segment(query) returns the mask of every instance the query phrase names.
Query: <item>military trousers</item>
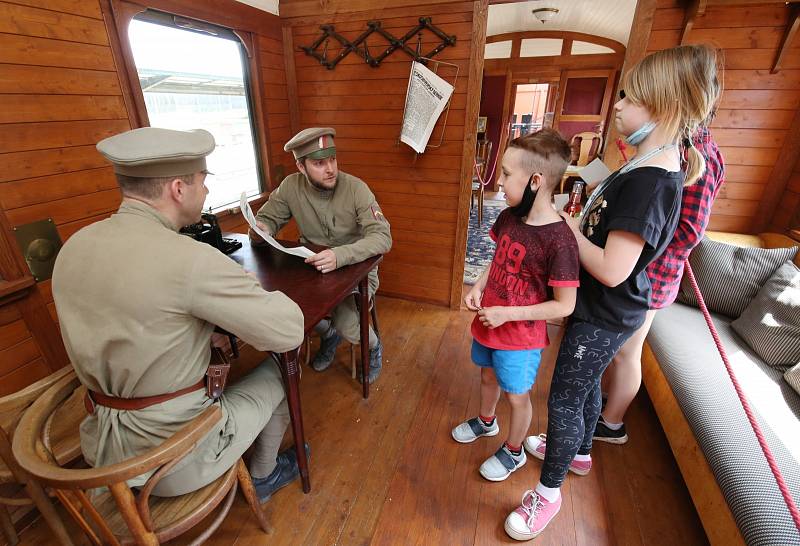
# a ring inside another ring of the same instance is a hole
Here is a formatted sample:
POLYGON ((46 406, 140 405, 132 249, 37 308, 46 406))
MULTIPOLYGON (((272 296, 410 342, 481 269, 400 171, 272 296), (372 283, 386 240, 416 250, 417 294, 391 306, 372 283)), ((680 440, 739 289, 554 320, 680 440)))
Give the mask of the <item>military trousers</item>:
POLYGON ((274 360, 269 358, 242 379, 227 387, 218 401, 223 411, 223 419, 176 468, 173 472, 164 477, 154 489, 153 494, 159 496, 177 496, 199 489, 214 481, 233 466, 247 449, 259 438, 257 448, 264 452, 257 455, 261 458, 275 459, 284 433, 290 421, 289 412, 280 372, 274 360))

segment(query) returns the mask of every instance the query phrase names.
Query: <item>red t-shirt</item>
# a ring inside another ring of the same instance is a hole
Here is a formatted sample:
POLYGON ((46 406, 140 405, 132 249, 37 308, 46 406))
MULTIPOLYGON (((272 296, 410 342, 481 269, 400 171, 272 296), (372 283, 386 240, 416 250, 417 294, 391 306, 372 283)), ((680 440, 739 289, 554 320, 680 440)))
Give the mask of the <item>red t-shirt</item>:
MULTIPOLYGON (((540 226, 529 225, 506 209, 500 214, 489 234, 496 244, 496 249, 481 302, 483 308, 495 306, 528 306, 538 304, 552 299, 552 287, 578 287, 580 267, 577 241, 564 220, 540 226)), ((476 315, 471 328, 474 339, 486 347, 504 350, 522 350, 543 348, 549 344, 545 321, 511 321, 493 329, 485 328, 476 315)))

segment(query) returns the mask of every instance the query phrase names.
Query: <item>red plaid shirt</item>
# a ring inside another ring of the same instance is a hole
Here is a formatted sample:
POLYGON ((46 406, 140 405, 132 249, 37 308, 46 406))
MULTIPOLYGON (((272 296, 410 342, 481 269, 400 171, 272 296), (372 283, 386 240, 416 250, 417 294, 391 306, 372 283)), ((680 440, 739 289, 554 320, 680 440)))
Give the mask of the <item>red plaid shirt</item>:
POLYGON ((694 136, 694 145, 705 159, 706 167, 704 174, 693 185, 683 188, 681 214, 678 226, 672 240, 664 253, 648 266, 647 274, 651 284, 650 309, 660 309, 668 306, 675 300, 679 289, 685 261, 694 247, 699 243, 707 227, 713 203, 725 179, 725 169, 722 155, 707 128, 700 128, 694 136))

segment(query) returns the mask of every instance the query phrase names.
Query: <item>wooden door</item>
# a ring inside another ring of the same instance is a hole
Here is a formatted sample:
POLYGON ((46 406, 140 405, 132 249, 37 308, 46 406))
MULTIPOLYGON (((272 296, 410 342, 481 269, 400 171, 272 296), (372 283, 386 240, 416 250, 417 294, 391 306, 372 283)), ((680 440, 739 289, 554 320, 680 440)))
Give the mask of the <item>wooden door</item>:
POLYGON ((568 141, 577 133, 585 131, 596 132, 604 136, 607 117, 611 103, 616 69, 599 69, 594 70, 562 71, 559 87, 563 92, 559 95, 555 113, 554 125, 568 141))

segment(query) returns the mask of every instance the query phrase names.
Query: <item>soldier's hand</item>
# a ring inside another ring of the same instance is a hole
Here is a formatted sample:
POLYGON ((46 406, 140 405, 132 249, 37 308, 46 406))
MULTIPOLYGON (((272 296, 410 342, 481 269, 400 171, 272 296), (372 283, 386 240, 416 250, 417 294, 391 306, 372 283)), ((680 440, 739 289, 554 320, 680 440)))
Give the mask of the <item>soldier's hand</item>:
POLYGON ((330 249, 326 249, 306 259, 305 262, 314 267, 322 273, 330 272, 336 269, 337 265, 337 261, 335 253, 330 249))
MULTIPOLYGON (((257 244, 262 244, 266 241, 252 229, 249 229, 248 232, 251 243, 257 244)), ((270 233, 266 225, 261 222, 256 221, 256 224, 260 229, 268 233, 270 233)))

